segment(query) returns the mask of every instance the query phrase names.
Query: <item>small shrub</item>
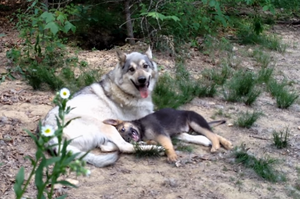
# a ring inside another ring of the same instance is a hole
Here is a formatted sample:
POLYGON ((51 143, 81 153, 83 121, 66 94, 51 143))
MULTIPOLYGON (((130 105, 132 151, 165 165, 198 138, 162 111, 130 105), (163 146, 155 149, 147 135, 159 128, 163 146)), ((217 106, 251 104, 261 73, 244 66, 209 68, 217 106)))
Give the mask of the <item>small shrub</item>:
POLYGON ((162 75, 159 79, 153 93, 153 100, 155 105, 157 109, 168 107, 173 108, 177 108, 180 106, 189 102, 196 97, 212 97, 215 95, 216 91, 215 85, 212 83, 198 80, 198 81, 191 78, 189 72, 187 71, 182 63, 177 64, 176 77, 174 78, 167 74, 162 75))
POLYGON ((253 52, 253 56, 255 60, 259 63, 260 63, 262 68, 266 68, 269 64, 271 60, 271 59, 270 55, 266 53, 259 49, 255 49, 253 52))
POLYGON ((285 108, 283 109, 287 108, 293 104, 294 102, 299 96, 298 94, 293 92, 292 93, 288 92, 290 91, 284 90, 274 98, 276 98, 276 103, 278 108, 285 108))
POLYGON ((235 102, 244 101, 247 105, 251 105, 256 99, 259 95, 261 91, 255 90, 256 80, 256 75, 252 72, 239 70, 239 71, 235 73, 233 77, 223 86, 223 94, 224 98, 226 101, 235 102))
POLYGON ((261 68, 263 69, 259 70, 257 80, 258 83, 268 83, 272 76, 274 69, 272 68, 261 68))
POLYGON ((272 164, 276 163, 276 160, 271 158, 261 159, 257 159, 257 158, 253 156, 248 154, 247 150, 244 145, 239 146, 241 147, 236 147, 234 153, 235 158, 235 162, 239 164, 240 163, 246 167, 246 168, 250 168, 254 170, 256 173, 258 175, 264 179, 269 181, 271 182, 275 182, 286 181, 286 179, 284 175, 273 169, 272 164))
POLYGON ((250 106, 254 103, 257 98, 261 93, 261 91, 259 90, 253 90, 255 89, 251 90, 244 98, 243 101, 246 105, 250 106))
POLYGON ((272 96, 274 96, 276 100, 277 107, 280 108, 287 108, 293 104, 294 102, 299 96, 297 93, 288 91, 285 87, 288 85, 286 81, 287 80, 284 80, 280 83, 273 79, 274 80, 269 81, 268 85, 268 89, 272 96))
POLYGON ((288 145, 288 135, 289 137, 288 129, 286 129, 284 133, 284 131, 280 131, 279 133, 275 131, 274 133, 273 131, 273 141, 275 146, 279 149, 286 148, 288 145))
POLYGON ((211 81, 218 85, 223 85, 226 81, 232 74, 232 72, 229 66, 225 65, 224 65, 221 70, 221 71, 217 69, 210 69, 212 70, 205 69, 202 73, 203 76, 210 81, 211 81))
POLYGON ((236 126, 246 128, 250 128, 258 118, 262 115, 264 115, 260 112, 252 111, 254 112, 250 113, 247 111, 248 112, 244 112, 240 113, 238 118, 236 122, 235 123, 236 126))

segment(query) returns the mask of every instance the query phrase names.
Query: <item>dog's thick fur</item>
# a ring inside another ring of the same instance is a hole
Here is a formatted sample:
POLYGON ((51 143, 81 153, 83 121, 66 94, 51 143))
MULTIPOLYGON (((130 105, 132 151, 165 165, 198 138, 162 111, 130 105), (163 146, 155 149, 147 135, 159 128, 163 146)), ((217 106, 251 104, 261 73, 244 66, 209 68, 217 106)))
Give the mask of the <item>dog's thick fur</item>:
MULTIPOLYGON (((108 118, 127 120, 131 120, 143 117, 153 112, 153 106, 151 94, 157 80, 158 76, 156 63, 152 61, 152 52, 150 46, 146 53, 142 54, 137 52, 133 52, 129 54, 118 52, 119 62, 115 68, 107 74, 102 77, 100 82, 90 85, 75 93, 72 99, 68 101, 67 106, 74 108, 65 118, 66 122, 73 118, 80 117, 71 122, 64 130, 64 138, 72 141, 66 150, 81 154, 78 157, 84 154, 88 151, 97 147, 103 152, 115 152, 98 155, 89 152, 84 158, 85 161, 98 167, 103 167, 115 163, 118 158, 118 151, 126 153, 131 153, 135 152, 134 146, 124 140, 113 126, 104 124, 102 121, 108 118)), ((56 120, 55 116, 58 115, 58 107, 54 107, 47 115, 42 122, 42 125, 50 125, 56 128, 56 120)), ((58 143, 57 138, 54 138, 48 143, 50 146, 58 143)), ((57 152, 58 145, 52 149, 57 152)))
MULTIPOLYGON (((124 139, 129 142, 133 140, 134 142, 142 141, 146 141, 153 140, 159 143, 166 149, 166 153, 168 157, 168 161, 173 162, 177 160, 178 158, 174 149, 173 145, 171 141, 171 137, 175 136, 179 139, 183 141, 191 142, 199 144, 207 145, 212 144, 211 152, 214 152, 219 149, 221 144, 227 149, 232 149, 232 143, 224 138, 212 132, 212 130, 210 126, 204 118, 200 115, 193 111, 175 110, 176 109, 165 108, 167 109, 162 109, 146 116, 140 119, 131 121, 125 121, 112 119, 108 119, 102 122, 109 124, 116 127, 116 128, 124 139), (195 132, 204 136, 186 134, 191 131, 191 130, 195 132)), ((222 121, 214 122, 215 123, 225 123, 224 119, 222 121)))

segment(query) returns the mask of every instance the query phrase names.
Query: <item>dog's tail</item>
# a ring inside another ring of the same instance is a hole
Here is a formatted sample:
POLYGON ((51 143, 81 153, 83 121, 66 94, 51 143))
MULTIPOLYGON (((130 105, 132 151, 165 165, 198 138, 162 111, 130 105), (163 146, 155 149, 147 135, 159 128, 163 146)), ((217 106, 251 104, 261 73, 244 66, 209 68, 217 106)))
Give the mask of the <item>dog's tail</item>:
POLYGON ((211 128, 218 126, 222 124, 225 124, 226 122, 226 120, 216 120, 218 121, 214 121, 208 122, 208 123, 211 128))
POLYGON ((119 156, 119 152, 117 150, 116 152, 106 153, 102 153, 104 154, 97 155, 90 153, 89 153, 82 159, 84 160, 88 163, 93 165, 97 167, 105 167, 113 164, 118 160, 119 156))

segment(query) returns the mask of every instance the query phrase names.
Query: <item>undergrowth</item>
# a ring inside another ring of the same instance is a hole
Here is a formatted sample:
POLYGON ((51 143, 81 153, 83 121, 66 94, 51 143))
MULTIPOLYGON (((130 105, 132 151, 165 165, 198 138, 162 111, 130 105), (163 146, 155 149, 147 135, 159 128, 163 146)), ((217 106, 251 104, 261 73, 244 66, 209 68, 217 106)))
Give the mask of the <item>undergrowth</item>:
POLYGON ((289 129, 287 128, 286 127, 285 131, 276 132, 275 130, 273 133, 273 142, 275 146, 279 149, 282 149, 288 147, 288 141, 289 133, 289 129))
POLYGON ((243 112, 239 113, 239 117, 237 119, 234 123, 236 126, 246 128, 250 128, 255 122, 259 117, 263 115, 261 112, 254 111, 251 113, 247 111, 245 112, 243 112))
POLYGON ((237 164, 241 164, 245 166, 246 168, 250 168, 254 170, 258 176, 259 176, 268 181, 273 182, 279 182, 286 181, 286 177, 281 173, 277 171, 276 172, 272 166, 272 165, 277 162, 275 159, 269 158, 263 158, 258 159, 252 155, 249 155, 246 148, 245 149, 245 145, 241 145, 240 147, 236 147, 234 150, 235 161, 237 164))

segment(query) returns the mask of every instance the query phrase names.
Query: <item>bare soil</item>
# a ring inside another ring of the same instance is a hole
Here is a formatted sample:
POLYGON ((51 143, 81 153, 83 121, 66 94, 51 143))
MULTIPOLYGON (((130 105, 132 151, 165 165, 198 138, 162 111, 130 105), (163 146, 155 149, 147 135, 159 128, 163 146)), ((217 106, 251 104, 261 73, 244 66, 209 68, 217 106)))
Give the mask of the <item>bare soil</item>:
MULTIPOLYGON (((257 176, 253 170, 235 163, 230 151, 222 150, 212 155, 208 147, 193 145, 194 149, 192 153, 178 151, 182 164, 178 166, 166 163, 166 157, 148 158, 138 158, 132 154, 121 154, 120 158, 115 165, 104 168, 97 168, 87 164, 87 168, 91 170, 91 175, 87 177, 64 176, 78 184, 78 189, 61 187, 57 189, 57 193, 67 193, 69 199, 78 199, 101 198, 105 199, 144 198, 170 199, 179 198, 186 198, 243 199, 300 198, 299 190, 300 147, 300 123, 299 119, 300 109, 299 100, 288 109, 278 109, 275 100, 269 93, 262 93, 252 107, 248 107, 240 103, 228 103, 220 97, 212 98, 197 98, 181 108, 197 111, 210 121, 213 116, 220 109, 231 117, 227 118, 227 123, 233 123, 239 111, 250 110, 259 110, 265 114, 250 129, 246 129, 225 125, 215 128, 215 132, 231 140, 236 147, 244 143, 249 148, 249 152, 258 158, 270 157, 280 160, 274 167, 286 175, 288 181, 280 183, 271 183, 257 176), (274 130, 279 131, 288 127, 290 131, 289 148, 280 150, 272 145, 272 134, 274 130)), ((0 198, 5 199, 14 198, 13 186, 16 174, 21 166, 25 166, 27 176, 30 169, 30 163, 23 158, 28 155, 33 156, 35 152, 35 145, 23 129, 27 129, 34 132, 38 122, 53 107, 52 100, 54 93, 47 91, 35 91, 21 79, 11 81, 7 78, 0 86, 0 198)), ((273 61, 275 65, 275 76, 279 79, 284 77, 293 82, 293 86, 298 92, 300 87, 300 45, 299 28, 295 29, 278 26, 274 31, 282 37, 284 42, 289 44, 285 53, 271 52, 273 61)), ((83 51, 79 53, 80 60, 85 60, 92 66, 100 68, 111 69, 117 63, 114 50, 108 51, 83 51)), ((210 58, 190 49, 191 55, 187 63, 188 68, 195 76, 204 69, 216 67, 210 58)), ((6 72, 8 61, 5 56, 10 40, 16 39, 15 34, 1 39, 0 67, 0 74, 6 72)), ((163 68, 162 72, 174 70, 174 60, 166 55, 154 52, 156 62, 163 68)), ((25 196, 35 198, 34 182, 32 182, 25 196)), ((127 46, 120 47, 127 51, 147 48, 143 45, 139 44, 133 47, 127 46)), ((244 59, 239 67, 250 67, 256 70, 249 60, 244 59)), ((244 49, 244 46, 237 46, 237 49, 244 49)), ((223 119, 220 115, 215 119, 223 119)))

